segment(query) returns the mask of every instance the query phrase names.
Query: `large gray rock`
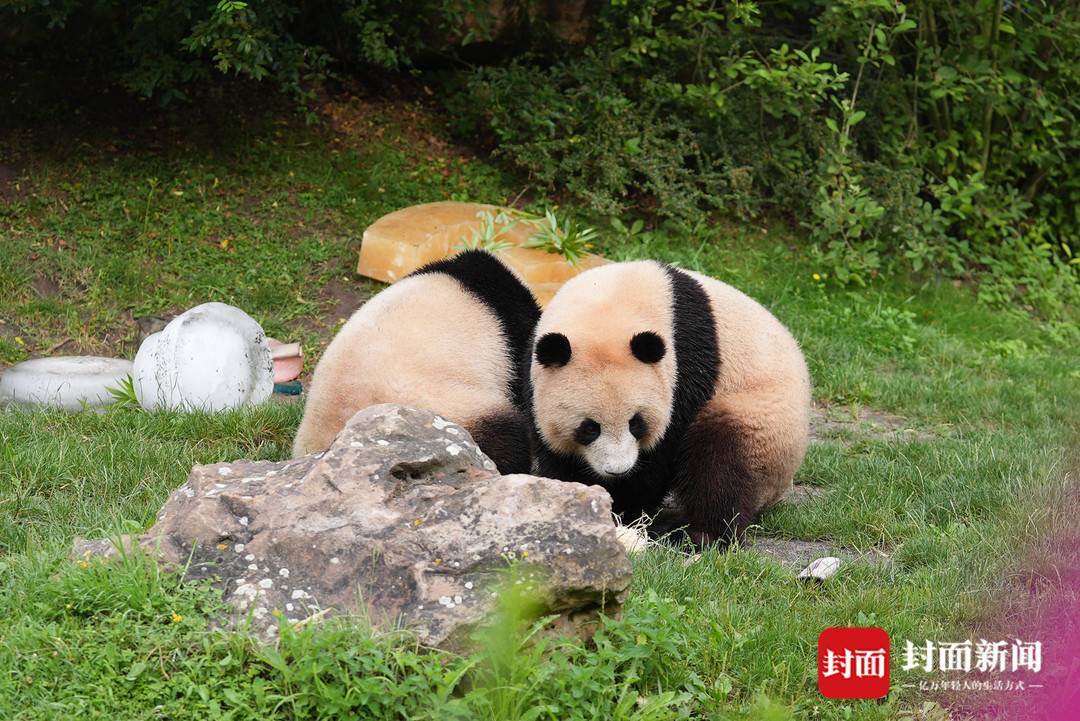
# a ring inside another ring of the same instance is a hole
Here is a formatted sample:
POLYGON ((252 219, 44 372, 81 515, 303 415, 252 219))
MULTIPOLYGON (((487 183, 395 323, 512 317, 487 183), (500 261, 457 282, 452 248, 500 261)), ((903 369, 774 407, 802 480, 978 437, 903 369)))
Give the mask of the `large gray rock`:
MULTIPOLYGON (((278 614, 293 622, 326 612, 365 612, 374 623, 400 623, 415 630, 425 644, 459 648, 469 632, 493 607, 495 591, 512 559, 534 580, 545 611, 562 615, 573 630, 603 607, 608 614, 616 610, 630 583, 631 568, 611 517, 609 496, 602 489, 523 475, 500 476, 462 428, 428 412, 382 404, 356 413, 327 452, 287 462, 236 462, 194 467, 188 480, 173 493, 140 543, 177 567, 189 563, 187 577, 217 579, 235 612, 234 622, 250 618, 256 632, 270 639, 277 633, 278 614)), ((88 541, 75 552, 101 552, 88 541)))

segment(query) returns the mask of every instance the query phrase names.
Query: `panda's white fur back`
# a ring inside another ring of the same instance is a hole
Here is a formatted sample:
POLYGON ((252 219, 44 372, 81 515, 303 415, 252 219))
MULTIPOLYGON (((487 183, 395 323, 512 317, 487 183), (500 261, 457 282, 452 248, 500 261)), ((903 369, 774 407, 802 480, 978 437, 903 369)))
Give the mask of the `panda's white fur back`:
POLYGON ((373 404, 394 403, 431 410, 467 427, 471 420, 511 410, 506 394, 512 364, 496 314, 449 276, 439 272, 408 277, 377 294, 350 317, 323 353, 313 375, 303 418, 294 442, 293 457, 325 449, 355 412, 373 404))

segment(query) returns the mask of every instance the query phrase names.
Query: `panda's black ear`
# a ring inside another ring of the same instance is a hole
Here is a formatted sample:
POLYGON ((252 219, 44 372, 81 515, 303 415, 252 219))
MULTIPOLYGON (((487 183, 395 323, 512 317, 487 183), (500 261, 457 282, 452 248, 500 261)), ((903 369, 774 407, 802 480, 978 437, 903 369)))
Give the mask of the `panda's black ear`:
POLYGON ((630 347, 633 354, 640 361, 650 364, 658 362, 663 358, 666 352, 665 344, 662 338, 655 333, 648 331, 635 334, 630 342, 630 347))
POLYGON ((538 363, 545 367, 560 367, 566 365, 571 357, 571 347, 568 338, 560 333, 547 333, 538 340, 535 349, 535 357, 538 363))

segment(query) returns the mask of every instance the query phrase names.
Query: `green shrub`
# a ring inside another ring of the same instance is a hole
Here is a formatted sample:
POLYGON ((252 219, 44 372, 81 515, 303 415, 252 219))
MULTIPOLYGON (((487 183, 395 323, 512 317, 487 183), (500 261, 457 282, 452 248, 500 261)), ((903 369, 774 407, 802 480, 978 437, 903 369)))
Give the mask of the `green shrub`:
POLYGON ((777 210, 806 226, 819 260, 833 283, 865 284, 885 270, 939 271, 958 276, 975 273, 982 281, 980 297, 999 306, 1017 304, 1053 317, 1079 301, 1077 252, 1080 137, 1068 131, 1080 118, 1080 47, 1072 40, 1080 30, 1080 8, 1070 4, 947 3, 942 0, 905 3, 888 0, 757 4, 744 2, 611 0, 593 16, 594 40, 578 51, 544 41, 503 65, 477 68, 447 102, 467 132, 487 131, 493 148, 544 186, 570 190, 599 213, 611 215, 630 208, 683 220, 718 209, 742 218, 777 210))
POLYGON ((0 19, 7 31, 0 49, 0 57, 13 62, 17 75, 36 73, 69 81, 54 91, 59 94, 78 92, 83 79, 89 95, 113 87, 165 103, 223 91, 222 80, 230 78, 270 84, 308 109, 319 83, 326 78, 332 62, 340 71, 397 70, 410 66, 412 58, 434 44, 451 45, 463 32, 468 10, 472 16, 482 15, 483 8, 448 0, 423 0, 406 4, 397 0, 338 0, 322 3, 303 3, 278 0, 251 3, 240 0, 187 0, 128 3, 115 0, 70 0, 58 3, 47 0, 15 0, 0 6, 0 19))
POLYGON ((637 104, 595 66, 595 57, 540 70, 517 60, 504 67, 481 68, 469 78, 459 94, 449 96, 448 102, 459 128, 470 132, 481 127, 489 134, 493 151, 524 170, 530 178, 546 188, 565 188, 605 215, 616 215, 644 203, 662 215, 687 216, 700 208, 719 207, 716 201, 726 186, 696 143, 693 128, 682 119, 663 116, 658 106, 648 107, 637 104))
POLYGON ((1080 172, 1080 43, 1080 7, 1077 3, 920 0, 792 0, 761 5, 743 0, 617 0, 588 4, 583 24, 570 34, 542 20, 556 15, 549 5, 523 0, 495 4, 487 0, 344 0, 311 4, 274 0, 256 4, 237 0, 122 3, 112 0, 13 0, 0 9, 6 33, 0 51, 18 82, 36 70, 55 80, 73 74, 166 102, 223 91, 222 78, 273 84, 309 110, 319 82, 332 73, 433 69, 456 128, 471 139, 479 139, 546 190, 570 192, 603 217, 634 211, 690 223, 717 211, 746 220, 768 211, 804 225, 830 283, 865 284, 884 272, 899 270, 979 277, 984 301, 1058 316, 1080 301, 1080 172))

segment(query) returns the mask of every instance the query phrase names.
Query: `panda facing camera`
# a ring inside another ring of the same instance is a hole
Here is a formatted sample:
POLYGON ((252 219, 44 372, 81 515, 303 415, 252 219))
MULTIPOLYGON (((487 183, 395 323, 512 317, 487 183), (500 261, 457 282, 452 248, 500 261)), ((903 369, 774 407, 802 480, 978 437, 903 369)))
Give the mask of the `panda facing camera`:
POLYGON ((712 278, 649 260, 613 264, 590 270, 565 283, 543 312, 536 329, 526 394, 538 474, 559 479, 601 485, 611 493, 614 510, 626 523, 647 516, 653 536, 682 528, 697 547, 739 537, 763 509, 783 496, 805 454, 809 433, 810 379, 801 351, 788 330, 760 304, 734 288, 712 278))
MULTIPOLYGON (((589 469, 601 478, 608 479, 628 474, 637 466, 641 448, 648 449, 661 439, 657 432, 668 423, 669 410, 649 403, 650 398, 667 397, 663 379, 645 368, 632 367, 623 370, 620 378, 605 381, 598 377, 596 382, 608 384, 610 390, 599 397, 591 412, 574 425, 578 415, 568 407, 570 423, 554 423, 545 437, 552 440, 551 447, 556 449, 561 445, 569 453, 577 452, 588 465, 589 469), (637 390, 630 395, 624 393, 624 384, 637 390), (559 444, 557 439, 567 437, 570 441, 559 444)), ((562 333, 548 333, 538 340, 535 356, 540 365, 547 368, 560 368, 569 364, 573 352, 569 340, 562 333)), ((666 349, 663 339, 655 333, 647 331, 634 334, 628 347, 635 358, 643 364, 654 364, 663 359, 666 349)))

